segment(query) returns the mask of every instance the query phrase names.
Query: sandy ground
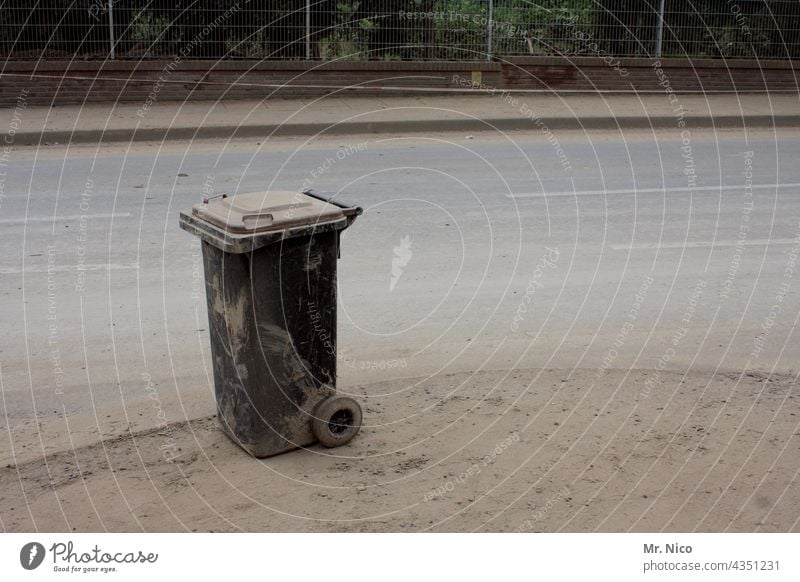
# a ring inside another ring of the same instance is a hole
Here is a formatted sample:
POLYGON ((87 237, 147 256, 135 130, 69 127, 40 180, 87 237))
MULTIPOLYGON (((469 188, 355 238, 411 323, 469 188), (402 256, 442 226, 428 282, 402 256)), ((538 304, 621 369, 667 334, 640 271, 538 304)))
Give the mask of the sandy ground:
POLYGON ((599 377, 595 369, 491 371, 376 383, 350 391, 365 403, 365 428, 349 446, 328 450, 316 446, 264 460, 251 459, 221 433, 213 417, 172 425, 165 429, 128 435, 0 468, 0 527, 6 531, 617 531, 800 531, 800 437, 796 401, 798 382, 793 378, 750 375, 611 370, 599 377))

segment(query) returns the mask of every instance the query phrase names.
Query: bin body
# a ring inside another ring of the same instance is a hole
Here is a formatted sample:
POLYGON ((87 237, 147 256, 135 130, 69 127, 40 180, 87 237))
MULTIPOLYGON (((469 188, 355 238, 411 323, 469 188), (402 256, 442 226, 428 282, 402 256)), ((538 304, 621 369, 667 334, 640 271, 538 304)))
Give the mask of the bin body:
MULTIPOLYGON (((311 425, 314 408, 336 391, 336 276, 340 233, 352 220, 340 213, 327 217, 326 221, 254 233, 251 237, 220 232, 218 227, 197 216, 182 213, 181 226, 201 237, 218 419, 224 431, 245 450, 256 457, 266 457, 311 444, 316 440, 311 425)), ((271 204, 268 193, 264 205, 271 204)))

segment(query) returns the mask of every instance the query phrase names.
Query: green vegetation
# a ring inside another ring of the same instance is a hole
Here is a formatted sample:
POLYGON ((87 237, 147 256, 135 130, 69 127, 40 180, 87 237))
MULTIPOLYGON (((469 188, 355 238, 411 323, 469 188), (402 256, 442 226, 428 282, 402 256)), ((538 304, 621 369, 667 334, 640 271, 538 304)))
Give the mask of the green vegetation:
MULTIPOLYGON (((489 0, 313 0, 308 29, 304 0, 128 0, 114 4, 114 35, 117 58, 184 56, 194 58, 300 59, 433 59, 442 60, 485 59, 488 45, 489 0)), ((658 25, 657 0, 493 0, 492 56, 527 55, 572 55, 652 56, 655 52, 658 25)), ((791 58, 800 57, 800 0, 668 0, 663 39, 663 56, 791 58)), ((105 58, 110 43, 107 0, 41 0, 33 5, 22 0, 8 0, 0 14, 0 49, 10 58, 62 57, 105 58)))

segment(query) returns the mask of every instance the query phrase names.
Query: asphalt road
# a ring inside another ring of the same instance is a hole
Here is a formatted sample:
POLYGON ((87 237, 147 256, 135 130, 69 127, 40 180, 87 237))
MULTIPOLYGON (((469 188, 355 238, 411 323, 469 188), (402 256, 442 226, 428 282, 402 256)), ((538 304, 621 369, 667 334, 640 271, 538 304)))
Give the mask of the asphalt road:
MULTIPOLYGON (((558 145, 541 133, 326 138, 310 143, 301 138, 267 142, 136 144, 130 146, 17 148, 0 160, 0 222, 3 244, 0 363, 3 435, 0 439, 0 461, 5 463, 91 442, 98 438, 214 413, 199 244, 178 227, 178 213, 208 194, 303 188, 331 191, 364 207, 365 213, 343 237, 340 271, 339 363, 340 389, 392 379, 489 369, 531 368, 650 369, 654 390, 661 370, 797 374, 800 354, 796 323, 800 314, 800 134, 795 131, 705 131, 681 136, 674 132, 559 132, 558 145), (393 257, 401 255, 400 273, 392 274, 393 257)), ((397 423, 410 411, 396 410, 397 423)))

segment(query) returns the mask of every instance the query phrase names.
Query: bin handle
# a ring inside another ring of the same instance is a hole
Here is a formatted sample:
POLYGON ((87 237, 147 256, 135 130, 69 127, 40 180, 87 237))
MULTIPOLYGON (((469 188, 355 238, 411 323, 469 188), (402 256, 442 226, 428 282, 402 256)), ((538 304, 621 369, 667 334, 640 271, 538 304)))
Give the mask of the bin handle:
POLYGON ((258 222, 259 220, 268 221, 270 225, 274 221, 274 217, 272 213, 251 213, 242 215, 242 224, 246 227, 248 223, 253 221, 258 222))
POLYGON ((202 201, 204 204, 208 204, 211 200, 213 200, 217 198, 221 198, 223 199, 228 197, 229 196, 225 193, 221 193, 223 194, 218 194, 209 196, 205 196, 202 201))
POLYGON ((335 199, 336 194, 316 192, 310 189, 302 192, 304 194, 314 198, 339 207, 343 209, 346 216, 361 215, 363 211, 361 207, 339 200, 335 199))

